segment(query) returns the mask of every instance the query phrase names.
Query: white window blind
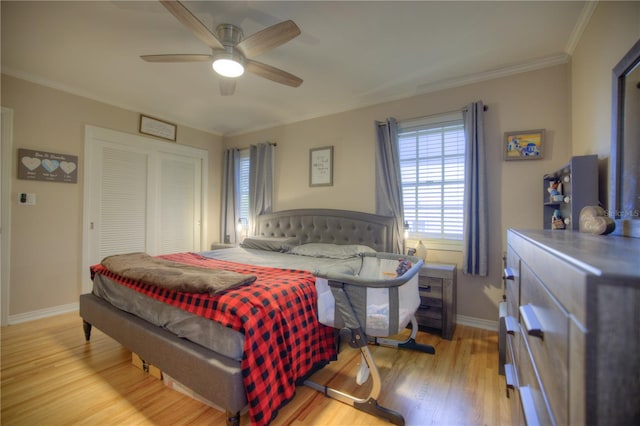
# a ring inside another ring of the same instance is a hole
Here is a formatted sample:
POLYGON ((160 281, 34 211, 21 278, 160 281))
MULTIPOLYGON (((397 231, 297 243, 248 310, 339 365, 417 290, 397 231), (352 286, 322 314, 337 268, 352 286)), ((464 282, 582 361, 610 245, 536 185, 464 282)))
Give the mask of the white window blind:
POLYGON ((239 209, 239 217, 242 221, 244 226, 247 226, 247 222, 249 215, 249 185, 250 163, 250 154, 249 149, 240 150, 240 155, 238 175, 238 180, 239 188, 236 190, 239 201, 238 207, 239 209))
POLYGON ((410 237, 423 239, 462 240, 465 151, 464 131, 461 112, 407 122, 399 123, 398 137, 404 212, 405 221, 409 224, 410 237))

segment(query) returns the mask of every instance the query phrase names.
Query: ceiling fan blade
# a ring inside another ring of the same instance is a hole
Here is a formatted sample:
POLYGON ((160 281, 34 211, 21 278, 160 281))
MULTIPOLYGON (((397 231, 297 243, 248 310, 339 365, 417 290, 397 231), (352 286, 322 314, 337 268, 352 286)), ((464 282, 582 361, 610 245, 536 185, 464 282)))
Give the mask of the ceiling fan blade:
POLYGON ((296 76, 274 67, 263 63, 251 60, 247 60, 244 67, 249 71, 261 77, 292 87, 297 87, 302 84, 303 80, 296 76))
POLYGON ((142 55, 141 57, 144 61, 151 62, 173 63, 184 62, 203 62, 212 61, 213 57, 212 55, 196 54, 162 54, 158 55, 142 55))
POLYGON ((183 4, 178 1, 173 1, 159 0, 165 8, 184 25, 192 31, 196 37, 213 49, 224 49, 224 47, 211 31, 186 8, 183 4))
POLYGON ((256 33, 241 41, 235 46, 248 58, 252 58, 283 44, 298 36, 301 32, 298 26, 292 20, 288 20, 274 25, 256 33))
POLYGON ((219 84, 220 92, 222 96, 228 96, 233 95, 236 85, 236 79, 233 78, 221 77, 219 79, 219 84))

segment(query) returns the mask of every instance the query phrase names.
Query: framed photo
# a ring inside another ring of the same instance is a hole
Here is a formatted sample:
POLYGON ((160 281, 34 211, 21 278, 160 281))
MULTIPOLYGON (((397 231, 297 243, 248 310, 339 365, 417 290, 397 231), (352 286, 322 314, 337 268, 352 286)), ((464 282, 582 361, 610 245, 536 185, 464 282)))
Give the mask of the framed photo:
POLYGON ((543 129, 532 130, 512 132, 505 132, 504 139, 504 160, 527 160, 542 159, 544 154, 545 132, 544 128, 543 129))
POLYGON ((140 114, 139 132, 145 134, 169 140, 175 142, 177 133, 177 126, 174 124, 148 116, 140 114))
POLYGON ((333 146, 326 146, 328 147, 315 148, 310 150, 309 177, 309 186, 333 186, 333 146))

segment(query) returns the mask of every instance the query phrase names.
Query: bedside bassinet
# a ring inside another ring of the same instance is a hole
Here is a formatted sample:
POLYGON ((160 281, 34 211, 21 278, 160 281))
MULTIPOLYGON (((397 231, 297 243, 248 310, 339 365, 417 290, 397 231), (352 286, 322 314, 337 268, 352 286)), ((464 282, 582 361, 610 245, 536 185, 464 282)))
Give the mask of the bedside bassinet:
POLYGON ((363 358, 363 362, 357 378, 359 384, 364 383, 370 372, 373 382, 368 398, 358 398, 308 380, 305 384, 335 399, 350 405, 358 409, 386 419, 395 424, 404 425, 404 419, 401 414, 380 406, 377 401, 381 388, 381 378, 367 343, 406 349, 412 349, 433 354, 436 350, 431 346, 416 344, 415 339, 418 329, 414 315, 420 304, 418 285, 418 274, 423 264, 422 260, 416 257, 387 253, 361 253, 362 264, 358 274, 350 275, 329 270, 316 272, 316 287, 318 294, 318 308, 319 322, 338 329, 346 329, 350 333, 349 346, 360 349, 363 358), (384 338, 400 333, 410 322, 412 323, 411 337, 403 341, 384 338))

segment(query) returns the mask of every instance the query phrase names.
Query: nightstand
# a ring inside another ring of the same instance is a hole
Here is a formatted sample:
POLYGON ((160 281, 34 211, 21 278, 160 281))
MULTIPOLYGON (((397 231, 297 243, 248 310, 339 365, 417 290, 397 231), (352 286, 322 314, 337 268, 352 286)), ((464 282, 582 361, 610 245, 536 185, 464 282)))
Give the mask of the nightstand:
POLYGON ((455 328, 456 306, 456 288, 457 284, 456 271, 456 265, 450 264, 445 264, 427 263, 421 269, 419 273, 419 290, 421 302, 419 307, 415 315, 420 329, 426 329, 426 331, 430 331, 434 329, 439 330, 443 338, 451 340, 453 336, 455 328))

